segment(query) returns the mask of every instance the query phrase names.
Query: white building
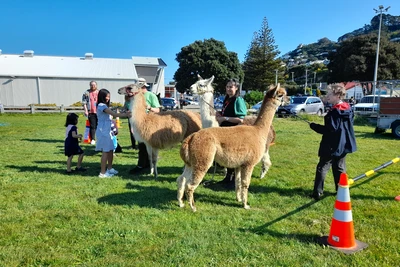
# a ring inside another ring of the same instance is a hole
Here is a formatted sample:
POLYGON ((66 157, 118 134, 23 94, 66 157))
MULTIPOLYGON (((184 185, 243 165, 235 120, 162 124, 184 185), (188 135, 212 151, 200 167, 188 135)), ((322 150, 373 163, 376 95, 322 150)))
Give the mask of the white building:
POLYGON ((152 91, 162 97, 165 95, 164 74, 165 63, 161 58, 145 57, 133 57, 129 59, 99 58, 95 58, 92 53, 87 53, 82 57, 50 56, 36 56, 32 50, 26 50, 22 55, 10 54, 3 54, 0 49, 0 104, 7 106, 26 106, 30 104, 52 104, 68 106, 80 101, 84 91, 89 88, 89 82, 93 80, 97 82, 99 89, 104 88, 108 89, 111 94, 111 102, 115 102, 124 103, 124 97, 117 94, 117 89, 130 83, 135 79, 142 77, 146 79, 152 91))

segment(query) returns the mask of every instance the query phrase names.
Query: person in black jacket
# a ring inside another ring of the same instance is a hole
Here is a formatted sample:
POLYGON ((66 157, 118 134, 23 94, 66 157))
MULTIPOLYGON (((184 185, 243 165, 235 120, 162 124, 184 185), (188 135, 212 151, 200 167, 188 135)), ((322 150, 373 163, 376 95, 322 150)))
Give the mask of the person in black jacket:
POLYGON ((343 101, 342 100, 346 93, 344 86, 338 84, 328 85, 328 92, 327 97, 328 103, 333 105, 330 111, 324 116, 324 125, 313 123, 310 124, 310 128, 316 132, 323 135, 318 152, 319 162, 316 168, 316 172, 312 196, 315 200, 319 200, 323 196, 324 181, 327 173, 332 166, 332 168, 336 190, 338 190, 338 185, 341 173, 346 173, 346 154, 354 152, 357 150, 353 126, 354 114, 349 104, 343 101))

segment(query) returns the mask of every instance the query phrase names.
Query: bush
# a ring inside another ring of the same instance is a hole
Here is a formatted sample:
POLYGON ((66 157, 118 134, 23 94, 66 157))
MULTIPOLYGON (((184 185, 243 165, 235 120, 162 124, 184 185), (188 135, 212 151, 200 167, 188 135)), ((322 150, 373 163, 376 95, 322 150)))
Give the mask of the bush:
POLYGON ((244 99, 246 102, 250 107, 263 100, 264 95, 263 92, 257 91, 253 91, 244 95, 244 99))

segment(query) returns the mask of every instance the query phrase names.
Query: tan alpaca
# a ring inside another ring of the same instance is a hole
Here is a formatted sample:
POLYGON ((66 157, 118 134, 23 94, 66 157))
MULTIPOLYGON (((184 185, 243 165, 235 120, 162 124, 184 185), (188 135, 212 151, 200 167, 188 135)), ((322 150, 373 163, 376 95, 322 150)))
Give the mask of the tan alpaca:
MULTIPOLYGON (((202 125, 203 129, 211 127, 218 127, 219 125, 215 117, 214 100, 213 91, 214 93, 214 88, 212 87, 212 83, 214 79, 214 76, 208 79, 204 79, 198 74, 198 81, 192 85, 191 85, 190 89, 191 93, 199 95, 199 102, 202 125)), ((264 178, 269 169, 273 165, 270 159, 269 150, 270 145, 275 141, 276 135, 274 128, 271 123, 270 130, 264 134, 267 138, 267 142, 265 147, 265 151, 261 160, 262 165, 261 170, 260 179, 264 178)), ((242 125, 253 125, 256 120, 257 116, 246 116, 243 121, 242 125)))
MULTIPOLYGON (((150 174, 154 174, 157 179, 158 174, 157 167, 158 154, 158 150, 171 147, 183 141, 189 135, 200 130, 201 128, 201 121, 199 113, 179 110, 156 113, 146 113, 146 106, 147 106, 144 95, 136 85, 137 84, 128 85, 132 88, 132 92, 140 92, 131 99, 130 107, 132 114, 130 121, 135 137, 135 139, 146 144, 146 146, 150 161, 150 174)), ((126 87, 119 88, 118 93, 126 95, 126 87)))
POLYGON ((177 178, 178 191, 177 195, 179 206, 184 207, 183 196, 186 192, 187 199, 193 211, 196 211, 194 199, 194 191, 201 182, 214 160, 221 165, 230 168, 235 168, 235 175, 236 199, 243 203, 245 210, 251 207, 247 204, 248 190, 251 179, 251 175, 255 165, 260 161, 264 153, 267 140, 265 136, 265 132, 269 131, 276 109, 281 103, 283 98, 286 94, 285 89, 280 88, 279 84, 275 87, 271 86, 264 98, 263 103, 254 125, 241 125, 233 127, 214 127, 201 130, 191 135, 183 141, 180 152, 181 157, 185 163, 185 168, 183 174, 177 178))

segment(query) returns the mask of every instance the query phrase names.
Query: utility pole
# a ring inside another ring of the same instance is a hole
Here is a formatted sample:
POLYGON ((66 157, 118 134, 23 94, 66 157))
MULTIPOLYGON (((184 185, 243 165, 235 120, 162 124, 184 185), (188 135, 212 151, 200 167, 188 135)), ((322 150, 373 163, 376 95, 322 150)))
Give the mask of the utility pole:
POLYGON ((385 9, 383 5, 380 5, 378 10, 374 8, 374 10, 376 13, 380 13, 380 19, 378 33, 378 37, 376 55, 375 68, 374 72, 373 91, 373 103, 375 103, 375 98, 377 82, 378 63, 379 59, 380 38, 381 32, 382 16, 383 12, 387 12, 390 7, 390 6, 385 9))
POLYGON ((306 95, 306 91, 308 78, 308 69, 306 68, 305 80, 304 95, 306 95))
POLYGON ((292 82, 294 82, 294 72, 290 72, 292 73, 292 82))
POLYGON ((278 69, 275 69, 275 85, 279 84, 278 83, 278 69))
POLYGON ((314 83, 316 83, 316 72, 314 72, 314 83))

